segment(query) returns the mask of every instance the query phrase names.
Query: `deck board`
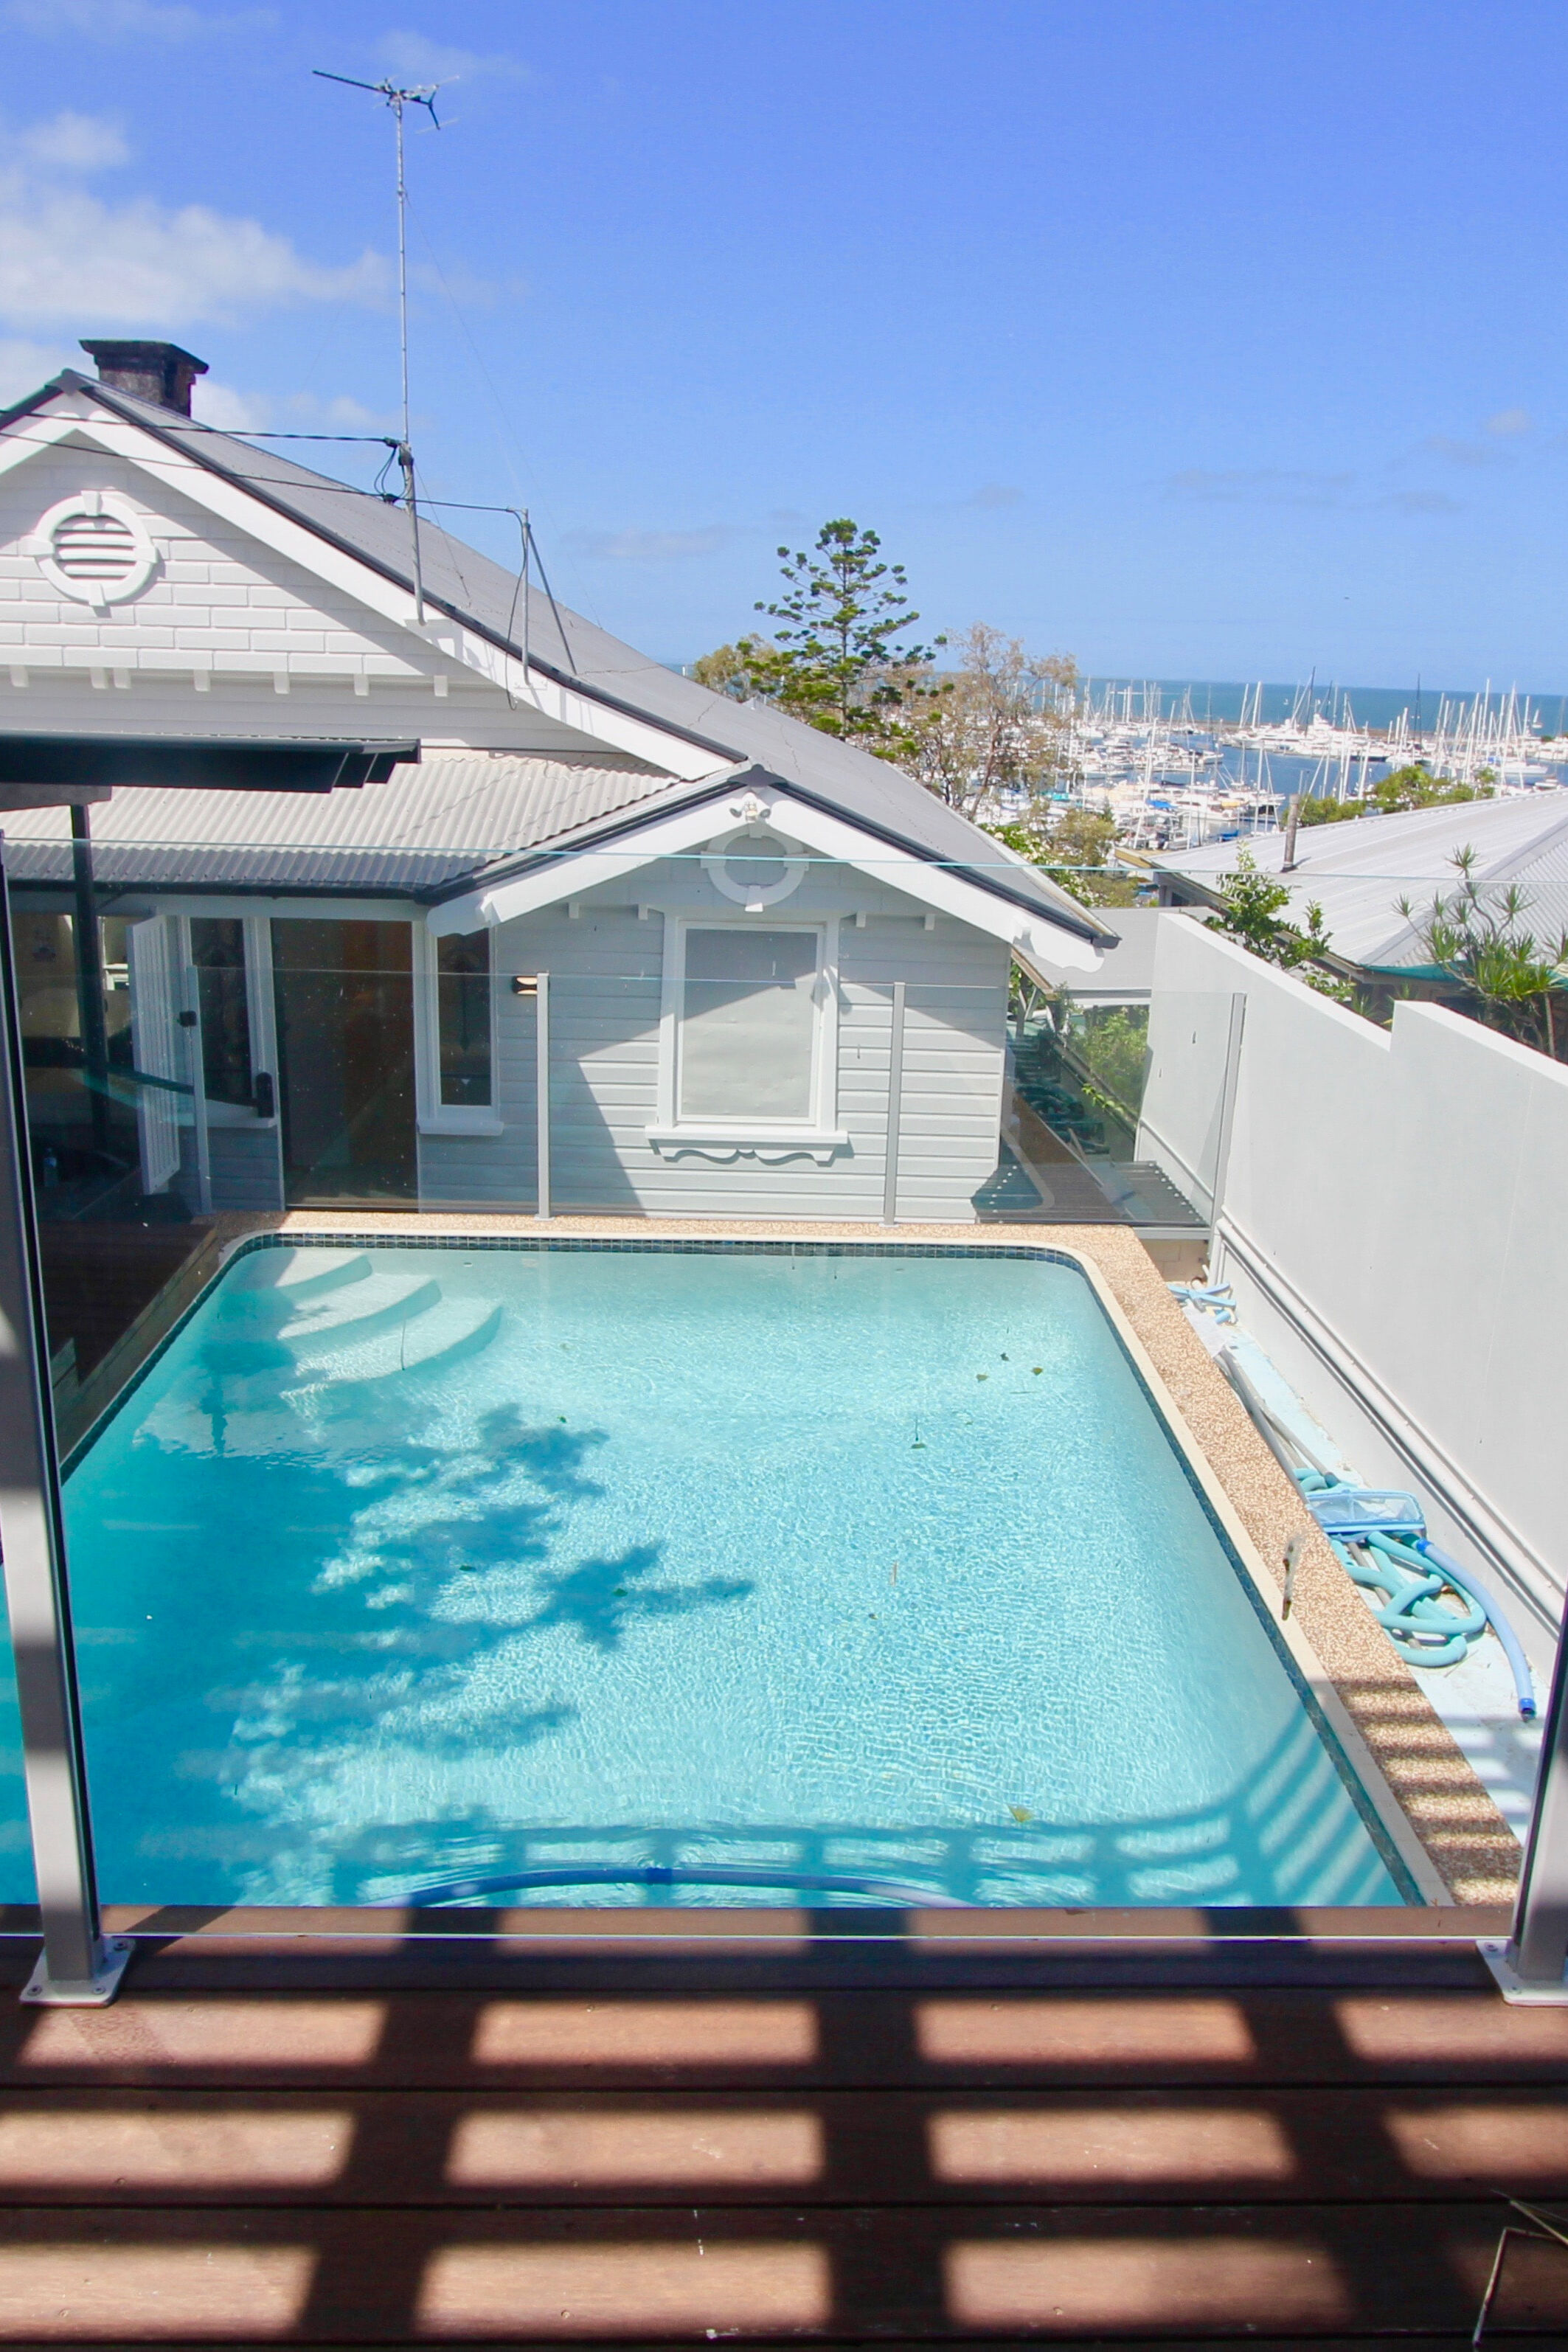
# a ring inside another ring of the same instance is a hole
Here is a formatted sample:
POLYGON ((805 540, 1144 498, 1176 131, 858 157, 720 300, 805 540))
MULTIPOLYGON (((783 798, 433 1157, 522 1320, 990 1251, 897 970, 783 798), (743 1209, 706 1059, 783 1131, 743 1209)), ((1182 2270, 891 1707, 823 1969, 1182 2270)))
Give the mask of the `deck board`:
MULTIPOLYGON (((1464 1990, 1413 1956, 1408 1987, 861 1991, 521 1994, 489 1989, 296 1994, 129 1987, 109 2010, 39 2011, 0 2000, 0 2344, 307 2345, 809 2342, 835 2345, 1265 2343, 1278 2347, 1466 2344, 1511 2191, 1551 2207, 1568 2198, 1568 2011, 1510 2008, 1479 1980, 1464 1990)), ((1500 2340, 1568 2343, 1568 2252, 1524 2243, 1511 2248, 1495 2319, 1500 2340)))
POLYGON ((1058 2203, 1167 2203, 1173 2198, 1277 2204, 1349 2197, 1432 2203, 1495 2193, 1550 2197, 1568 2179, 1568 2098, 1558 2093, 1460 2090, 980 2092, 677 2093, 8 2091, 0 2101, 0 2203, 223 2206, 231 2201, 426 2208, 533 2200, 587 2207, 628 2195, 646 2204, 1005 2204, 1034 2194, 1058 2203))
POLYGON ((384 1997, 124 1994, 110 2009, 39 2011, 0 2001, 0 2084, 105 2084, 266 2088, 296 2084, 448 2089, 474 2087, 785 2088, 1133 2084, 1171 2089, 1204 2084, 1568 2084, 1568 2010, 1510 2008, 1493 1992, 1425 1991, 1415 1985, 1408 1993, 1263 1991, 1158 1995, 1021 1994, 1007 1996, 853 1994, 785 1998, 571 1998, 399 1993, 384 1997))
MULTIPOLYGON (((999 2333, 1170 2335, 1215 2332, 1458 2330, 1471 2324, 1496 2241, 1495 2209, 1470 2201, 1423 2213, 1420 2230, 1392 2230, 1378 2205, 1090 2207, 1035 2204, 943 2211, 895 2207, 601 2207, 398 2213, 395 2230, 379 2211, 229 2206, 221 2215, 191 2210, 15 2208, 0 2214, 0 2337, 112 2338, 252 2333, 343 2343, 611 2336, 880 2336, 942 2342, 999 2333)), ((1523 2250, 1500 2325, 1519 2325, 1526 2297, 1533 2326, 1568 2331, 1568 2270, 1523 2250)))

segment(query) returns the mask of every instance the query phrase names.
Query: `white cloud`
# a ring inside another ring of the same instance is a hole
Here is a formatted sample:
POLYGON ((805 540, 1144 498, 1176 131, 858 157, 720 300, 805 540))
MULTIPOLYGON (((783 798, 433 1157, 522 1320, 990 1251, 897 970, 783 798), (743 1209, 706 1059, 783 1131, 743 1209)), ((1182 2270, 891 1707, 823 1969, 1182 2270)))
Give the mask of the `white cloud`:
POLYGON ((348 394, 327 398, 302 392, 282 397, 269 394, 247 392, 210 376, 197 380, 193 388, 193 412, 197 420, 220 430, 241 435, 281 431, 384 435, 395 420, 376 414, 348 394))
POLYGON ((483 55, 431 40, 423 35, 408 30, 393 30, 384 35, 377 45, 378 54, 389 70, 407 86, 490 78, 526 79, 526 69, 516 60, 505 55, 483 55))
POLYGON ((1429 436, 1426 448, 1451 464, 1471 469, 1496 464, 1511 462, 1504 453, 1481 444, 1466 442, 1445 435, 1429 436))
POLYGON ((276 10, 266 7, 249 8, 216 17, 178 0, 5 0, 0 19, 17 29, 39 35, 82 37, 101 43, 152 40, 179 42, 233 32, 270 28, 277 21, 276 10))
POLYGON ((266 395, 247 394, 221 381, 216 383, 210 377, 197 379, 193 386, 192 413, 198 421, 221 431, 240 434, 263 431, 271 425, 277 404, 266 395))
POLYGON ((1415 489, 1406 489, 1389 493, 1373 503, 1401 512, 1411 514, 1438 514, 1456 513, 1463 510, 1460 502, 1440 491, 1415 489))
POLYGON ((1510 407, 1494 415, 1487 420, 1486 430, 1490 434, 1500 436, 1516 436, 1529 433, 1532 428, 1533 421, 1528 411, 1521 407, 1510 407))
POLYGON ((963 503, 972 508, 983 509, 999 509, 1016 506, 1024 502, 1025 492, 1016 486, 992 482, 982 485, 963 503))
POLYGON ((1342 504, 1355 478, 1350 473, 1322 473, 1301 469, 1273 468, 1223 470, 1188 468, 1170 477, 1165 487, 1174 494, 1199 501, 1322 506, 1342 504))
POLYGON ((707 557, 722 550, 737 534, 731 526, 712 526, 687 531, 623 530, 618 531, 580 530, 568 534, 568 544, 574 554, 593 560, 649 562, 707 557))
POLYGON ((86 371, 90 364, 79 349, 61 343, 39 342, 16 338, 0 338, 0 405, 7 405, 37 390, 64 368, 73 366, 86 371))
POLYGON ((201 321, 231 320, 283 303, 344 299, 374 304, 384 295, 387 272, 382 259, 368 252, 348 268, 323 267, 300 256, 288 239, 267 230, 258 222, 223 215, 200 205, 173 210, 144 198, 112 206, 81 190, 37 185, 28 174, 14 172, 0 176, 0 317, 24 326, 58 320, 99 332, 122 325, 146 333, 201 321))
POLYGON ((33 125, 21 134, 16 143, 27 160, 47 169, 85 173, 121 163, 129 159, 131 150, 119 126, 106 118, 93 117, 65 110, 49 121, 33 125))

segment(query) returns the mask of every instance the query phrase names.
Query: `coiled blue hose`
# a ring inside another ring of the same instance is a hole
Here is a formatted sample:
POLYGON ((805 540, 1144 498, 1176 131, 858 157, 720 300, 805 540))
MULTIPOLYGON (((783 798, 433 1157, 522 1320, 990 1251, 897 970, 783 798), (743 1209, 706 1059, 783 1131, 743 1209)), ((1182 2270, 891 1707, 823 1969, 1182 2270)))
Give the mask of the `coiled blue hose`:
MULTIPOLYGON (((1347 1541, 1343 1533, 1324 1529, 1336 1554, 1359 1586, 1388 1594, 1387 1601, 1373 1612, 1398 1646, 1419 1654, 1418 1662, 1426 1667, 1458 1664, 1468 1653, 1469 1643, 1489 1623, 1498 1636, 1513 1675, 1520 1716, 1528 1721, 1537 1716, 1537 1700, 1531 1669, 1509 1618, 1485 1585, 1427 1537, 1416 1497, 1393 1495, 1367 1498, 1408 1506, 1409 1524, 1361 1529, 1347 1541), (1446 1584, 1472 1604, 1463 1618, 1437 1600, 1446 1584), (1373 1554, 1381 1554, 1384 1566, 1373 1563, 1373 1554)), ((1340 1490, 1347 1484, 1316 1469, 1299 1469, 1293 1474, 1309 1498, 1340 1490)))
POLYGON ((1503 1648, 1514 1677, 1520 1714, 1525 1719, 1533 1719, 1537 1713, 1537 1701, 1531 1669, 1510 1623, 1500 1607, 1479 1580, 1428 1538, 1421 1538, 1417 1549, 1436 1566, 1453 1585, 1468 1595, 1485 1612, 1503 1648))

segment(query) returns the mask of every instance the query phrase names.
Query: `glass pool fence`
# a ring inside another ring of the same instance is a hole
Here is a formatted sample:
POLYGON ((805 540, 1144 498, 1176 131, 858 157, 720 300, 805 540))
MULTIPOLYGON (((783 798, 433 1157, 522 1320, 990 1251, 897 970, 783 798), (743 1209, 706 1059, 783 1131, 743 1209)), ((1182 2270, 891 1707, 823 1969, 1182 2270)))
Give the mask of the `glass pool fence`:
MULTIPOLYGON (((672 1574, 668 1532, 618 1529, 564 1561, 558 1530, 595 1507, 602 1450, 618 1442, 584 1392, 521 1423, 472 1399, 527 1318, 491 1268, 391 1265, 349 1242, 281 1275, 281 1253, 216 1281, 227 1253, 281 1210, 600 1217, 840 1218, 863 1226, 1127 1224, 1146 1234, 1203 1235, 1218 1195, 1241 1046, 1239 998, 1079 1004, 905 915, 683 916, 644 905, 551 908, 529 935, 433 937, 415 917, 138 908, 95 916, 42 889, 13 898, 12 961, 20 1053, 14 1141, 30 1177, 38 1284, 27 1308, 26 1249, 14 1256, 7 1313, 36 1315, 40 1386, 31 1476, 64 1465, 64 1516, 8 1579, 52 1761, 33 1754, 30 1788, 58 1883, 35 1884, 16 1675, 0 1657, 0 1901, 71 1910, 70 1880, 113 1901, 395 1902, 423 1884, 558 1900, 1083 1902, 1258 1899, 1279 1804, 1338 1790, 1321 1885, 1358 1901, 1395 1882, 1321 1743, 1291 1706, 1251 1739, 1245 1799, 1211 1775, 1119 1817, 1110 1801, 1059 1821, 991 1760, 980 1811, 930 1791, 889 1829, 868 1790, 837 1826, 802 1828, 777 1801, 726 1826, 574 1824, 572 1802, 497 1844, 476 1753, 512 1778, 581 1748, 588 1705, 569 1672, 529 1693, 496 1661, 542 1613, 578 1665, 621 1661, 637 1633, 679 1622, 720 1643, 742 1610, 745 1543, 672 1574), (64 1640, 75 1680, 40 1694, 39 1675, 64 1640), (97 1860, 69 1778, 74 1768, 100 1821, 97 1860)), ((939 1444, 920 1416, 973 1446, 975 1414, 912 1392, 893 1442, 901 1472, 939 1444)), ((910 1530, 886 1530, 882 1606, 845 1605, 845 1624, 889 1624, 919 1576, 910 1530)), ((742 1460, 790 1421, 767 1397, 801 1331, 785 1321, 735 1447, 742 1460)), ((1004 1558, 1035 1504, 1026 1486, 997 1521, 992 1554, 1004 1558)), ((874 1661, 845 1653, 862 1719, 880 1704, 874 1661)), ((1044 1344, 1021 1334, 975 1381, 1001 1383, 1044 1344)), ((677 1677, 666 1746, 671 1772, 690 1742, 677 1677)), ((942 1519, 974 1507, 976 1462, 967 1457, 942 1519)), ((551 1324, 551 1349, 570 1357, 578 1304, 551 1324)), ((882 1345, 898 1357, 898 1315, 881 1301, 882 1345)))

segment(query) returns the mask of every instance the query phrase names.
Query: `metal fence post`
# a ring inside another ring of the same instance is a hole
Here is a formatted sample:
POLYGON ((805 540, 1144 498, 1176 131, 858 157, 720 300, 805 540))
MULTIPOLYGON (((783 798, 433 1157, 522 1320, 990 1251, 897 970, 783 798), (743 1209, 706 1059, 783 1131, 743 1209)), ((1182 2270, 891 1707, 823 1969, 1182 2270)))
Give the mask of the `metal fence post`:
POLYGON ((1244 992, 1232 992, 1228 1016, 1225 1063, 1212 1184, 1210 1190, 1210 1227, 1215 1226, 1220 1218, 1230 1155, 1239 1078, 1247 1001, 1244 992))
POLYGON ((905 1016, 905 983, 901 979, 894 983, 890 1013, 889 1050, 882 1223, 889 1225, 897 1223, 897 1213, 905 1016))
POLYGON ((23 1057, 6 877, 0 846, 0 1540, 19 1702, 26 1786, 43 1933, 43 1955, 22 1998, 55 2005, 100 2005, 112 1998, 132 1948, 128 1939, 103 1940, 100 1931, 66 1572, 65 1546, 41 1269, 29 1154, 23 1057))
POLYGON ((542 970, 536 974, 536 1216, 547 1220, 551 1217, 549 972, 542 970))
POLYGON ((1568 1983, 1563 1979, 1568 1958, 1568 1622, 1560 1633, 1531 1823, 1526 1840, 1511 1935, 1506 1943, 1483 1941, 1479 1947, 1505 1996, 1511 2000, 1568 2005, 1568 1983))

